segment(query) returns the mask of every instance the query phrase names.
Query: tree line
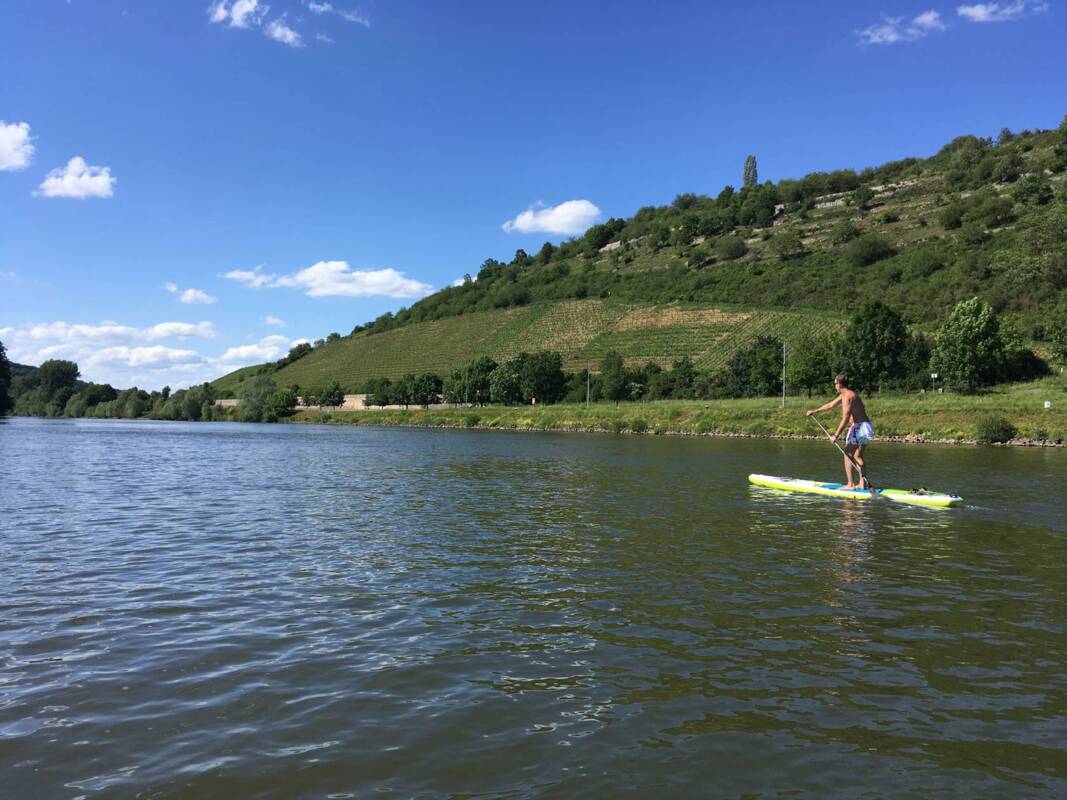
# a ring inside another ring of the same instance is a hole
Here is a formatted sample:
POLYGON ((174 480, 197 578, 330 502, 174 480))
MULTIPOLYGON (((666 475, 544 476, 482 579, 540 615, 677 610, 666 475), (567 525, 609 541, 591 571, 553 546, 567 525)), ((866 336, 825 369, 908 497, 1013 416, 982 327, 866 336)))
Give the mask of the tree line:
MULTIPOLYGON (((989 304, 976 297, 957 304, 934 335, 909 331, 902 314, 877 299, 863 304, 840 335, 809 335, 785 348, 788 391, 823 392, 836 372, 847 371, 855 387, 867 391, 942 388, 969 394, 998 383, 1030 380, 1048 374, 1049 366, 1005 326, 989 304)), ((677 359, 668 370, 653 362, 627 369, 619 352, 605 353, 598 371, 564 372, 559 352, 520 353, 502 364, 484 355, 442 377, 432 372, 372 380, 365 386, 367 405, 498 404, 550 404, 560 402, 738 398, 775 395, 782 390, 783 341, 773 336, 760 336, 733 354, 723 369, 699 370, 687 356, 677 359)), ((273 422, 292 416, 298 403, 336 408, 344 402, 344 389, 336 380, 321 388, 301 390, 297 385, 278 387, 269 374, 258 374, 240 385, 237 408, 229 411, 216 407, 214 388, 208 383, 172 392, 169 387, 151 392, 82 381, 76 362, 51 359, 13 379, 4 347, 0 341, 0 414, 58 417, 141 418, 196 421, 222 419, 273 422)), ((1049 321, 1049 339, 1054 355, 1067 362, 1067 303, 1049 321)))

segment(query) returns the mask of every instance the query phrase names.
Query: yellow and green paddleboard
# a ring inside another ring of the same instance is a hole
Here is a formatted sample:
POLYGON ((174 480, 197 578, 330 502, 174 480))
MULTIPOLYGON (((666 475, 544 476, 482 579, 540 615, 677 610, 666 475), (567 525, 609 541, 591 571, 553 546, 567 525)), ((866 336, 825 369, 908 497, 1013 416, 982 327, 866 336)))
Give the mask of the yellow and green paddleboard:
POLYGON ((947 508, 961 505, 964 500, 958 496, 933 492, 926 490, 875 489, 874 491, 857 489, 845 489, 843 485, 838 483, 828 483, 799 479, 758 474, 749 474, 749 482, 761 486, 786 491, 818 494, 854 500, 866 500, 880 498, 902 503, 939 508, 947 508))

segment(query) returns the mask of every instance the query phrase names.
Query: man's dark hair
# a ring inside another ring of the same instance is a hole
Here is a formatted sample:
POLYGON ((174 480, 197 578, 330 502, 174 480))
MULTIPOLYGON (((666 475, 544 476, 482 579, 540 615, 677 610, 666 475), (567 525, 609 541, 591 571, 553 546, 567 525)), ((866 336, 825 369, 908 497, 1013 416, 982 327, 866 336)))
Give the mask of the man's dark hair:
POLYGON ((839 383, 842 387, 848 388, 848 377, 846 373, 839 373, 835 378, 835 383, 839 383))

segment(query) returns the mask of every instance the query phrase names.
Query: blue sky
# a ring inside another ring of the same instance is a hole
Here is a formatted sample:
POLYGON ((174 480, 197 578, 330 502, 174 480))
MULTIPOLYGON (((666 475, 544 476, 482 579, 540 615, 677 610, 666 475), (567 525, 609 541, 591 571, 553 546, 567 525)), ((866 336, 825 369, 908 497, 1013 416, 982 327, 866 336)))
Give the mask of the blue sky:
POLYGON ((756 153, 762 180, 931 153, 958 134, 1055 127, 1067 111, 1067 23, 1058 2, 930 3, 489 2, 310 0, 6 0, 0 7, 0 338, 16 362, 73 357, 89 379, 150 388, 188 385, 284 353, 294 341, 340 332, 446 285, 483 262, 579 234, 590 224, 689 192, 717 193, 726 183, 738 184, 745 154, 756 153))

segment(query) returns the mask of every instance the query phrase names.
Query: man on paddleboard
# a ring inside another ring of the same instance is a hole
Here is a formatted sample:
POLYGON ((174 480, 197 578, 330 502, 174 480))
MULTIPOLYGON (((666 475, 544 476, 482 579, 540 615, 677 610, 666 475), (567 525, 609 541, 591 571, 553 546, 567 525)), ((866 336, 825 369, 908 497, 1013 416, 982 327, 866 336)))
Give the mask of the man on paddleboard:
POLYGON ((845 489, 861 489, 868 488, 863 452, 873 435, 873 427, 865 409, 863 402, 856 392, 848 388, 848 376, 842 372, 835 377, 834 385, 839 395, 831 401, 818 408, 804 412, 809 416, 829 410, 838 404, 842 406, 841 420, 836 431, 831 437, 831 441, 835 443, 848 424, 846 439, 844 465, 846 476, 845 489), (858 474, 853 475, 855 471, 852 461, 859 467, 858 474))

